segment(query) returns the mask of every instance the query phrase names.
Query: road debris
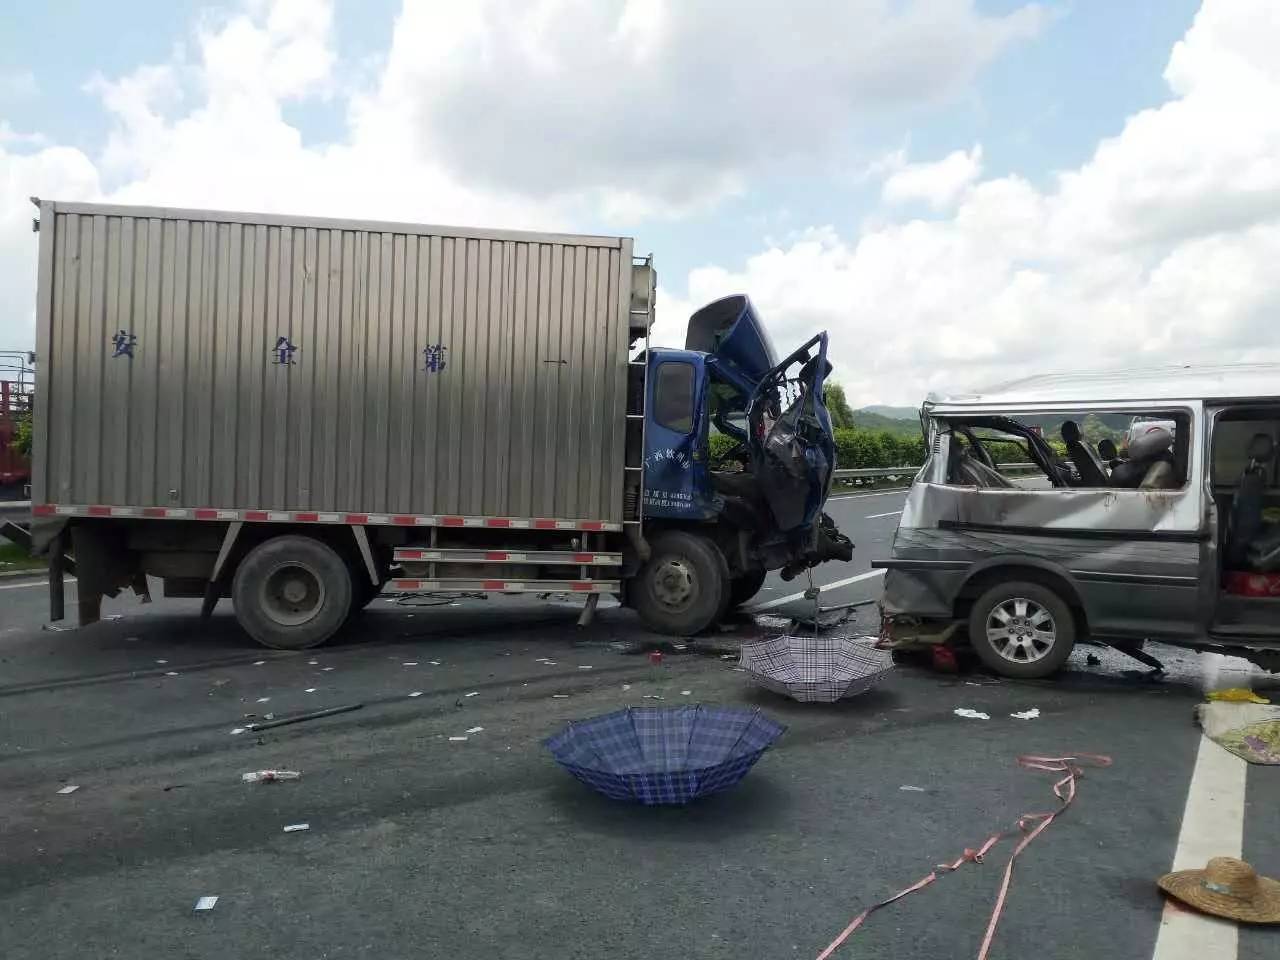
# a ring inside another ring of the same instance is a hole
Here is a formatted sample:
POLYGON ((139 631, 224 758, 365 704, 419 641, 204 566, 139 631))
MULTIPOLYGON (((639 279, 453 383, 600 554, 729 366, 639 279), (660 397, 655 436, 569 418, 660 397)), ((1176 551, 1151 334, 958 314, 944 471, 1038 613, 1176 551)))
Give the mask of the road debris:
POLYGON ((181 675, 175 671, 165 671, 165 676, 175 677, 181 675))
POLYGON ((433 665, 437 666, 441 665, 441 662, 437 660, 431 660, 427 662, 431 665, 433 665))
POLYGON ((578 665, 578 670, 589 670, 593 669, 593 665, 578 665))
POLYGON ((466 734, 473 734, 485 731, 484 730, 484 727, 480 726, 475 726, 470 728, 465 731, 466 734))
POLYGON ((468 698, 478 696, 480 692, 476 691, 472 691, 465 694, 464 696, 468 698))
POLYGON ((193 909, 196 911, 205 911, 212 910, 216 904, 219 898, 218 896, 201 896, 196 902, 193 909))
POLYGON ((952 712, 957 716, 964 718, 973 719, 990 720, 989 714, 968 708, 957 708, 952 712))
POLYGON ((261 666, 265 664, 267 662, 264 660, 258 660, 260 661, 256 661, 252 664, 255 666, 261 666))
POLYGON ((688 706, 672 708, 626 708, 582 721, 569 721, 561 731, 544 741, 553 758, 577 779, 611 799, 637 802, 647 805, 680 805, 736 785, 785 728, 755 708, 688 706))
POLYGON ((309 823, 296 823, 294 824, 290 824, 283 827, 283 832, 289 833, 309 830, 309 823))
POLYGON ((874 637, 784 635, 768 640, 744 645, 741 649, 742 663, 753 681, 763 687, 801 702, 832 703, 864 693, 889 675, 894 666, 891 651, 876 649, 874 637))
POLYGON ((158 665, 165 665, 168 663, 168 659, 156 659, 154 662, 158 665))
POLYGON ((563 694, 553 694, 552 697, 554 699, 565 699, 569 698, 569 695, 563 694))
POLYGON ((620 686, 624 692, 631 689, 632 685, 628 683, 625 683, 620 686))
POLYGON ((318 660, 308 660, 308 665, 318 665, 318 660))
POLYGON ((247 731, 245 727, 237 727, 232 729, 229 733, 234 736, 242 734, 247 731))
POLYGON ((664 700, 664 697, 660 695, 647 694, 649 695, 643 695, 642 699, 664 700))
POLYGON ((407 695, 411 698, 419 697, 423 695, 422 691, 415 691, 407 695))
POLYGON ((451 736, 447 738, 451 742, 462 742, 468 740, 468 736, 451 736))
POLYGON ((653 650, 648 654, 650 663, 654 665, 661 665, 663 661, 663 655, 661 650, 653 650))
POLYGON ((306 688, 304 692, 310 694, 310 693, 314 693, 316 692, 318 688, 306 688))
POLYGON ((243 783, 268 783, 298 780, 301 776, 300 772, 296 771, 280 769, 264 769, 244 773, 241 778, 243 783))
POLYGON ((1032 708, 1027 710, 1018 712, 1014 712, 1010 714, 1010 717, 1023 720, 1029 720, 1038 718, 1040 716, 1040 712, 1038 708, 1032 708))
POLYGON ((257 703, 266 703, 270 701, 270 697, 261 697, 256 700, 257 703))
POLYGON ((1196 705, 1196 716, 1206 736, 1225 749, 1250 763, 1268 765, 1280 765, 1280 706, 1266 704, 1222 702, 1218 701, 1196 705))
POLYGON ((691 695, 691 690, 683 690, 680 692, 682 696, 687 696, 691 695))
POLYGON ((409 667, 416 666, 420 664, 414 660, 409 662, 403 662, 401 666, 409 667))
POLYGON ((80 789, 79 785, 69 784, 56 791, 58 795, 67 795, 75 792, 80 789))
POLYGON ((329 672, 334 670, 335 668, 331 666, 327 666, 322 668, 322 672, 329 672))
POLYGON ((907 784, 899 786, 899 791, 910 792, 915 792, 924 793, 928 791, 926 789, 918 786, 907 784))
POLYGON ((937 881, 940 876, 959 870, 966 863, 981 863, 989 850, 1005 837, 1022 836, 1006 862, 1002 880, 978 955, 979 959, 986 957, 999 922, 1012 876, 1014 862, 1027 846, 1070 806, 1075 799, 1077 782, 1086 767, 1110 767, 1111 759, 1103 755, 1079 754, 1065 757, 1021 756, 1016 759, 1019 767, 1063 775, 1052 787, 1060 805, 1051 812, 1025 814, 1018 819, 1016 829, 995 832, 976 849, 968 849, 952 863, 940 864, 924 877, 894 894, 873 904, 858 914, 818 956, 817 960, 827 960, 875 912, 937 881))
POLYGON ((269 729, 315 719, 336 715, 361 709, 364 703, 351 704, 323 709, 288 717, 284 717, 277 720, 271 714, 267 716, 267 722, 262 723, 250 724, 245 728, 240 728, 237 732, 243 732, 247 729, 254 731, 269 729))

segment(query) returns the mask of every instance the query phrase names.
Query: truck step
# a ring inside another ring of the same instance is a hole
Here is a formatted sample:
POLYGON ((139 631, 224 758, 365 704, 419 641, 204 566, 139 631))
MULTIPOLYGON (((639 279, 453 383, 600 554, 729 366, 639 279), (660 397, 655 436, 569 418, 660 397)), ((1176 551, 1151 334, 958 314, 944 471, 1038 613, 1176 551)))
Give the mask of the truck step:
POLYGON ((397 578, 387 582, 383 592, 390 593, 446 592, 539 593, 620 593, 620 581, 590 580, 501 580, 454 578, 421 579, 417 578, 397 578))
POLYGON ((622 554, 585 551, 521 551, 448 548, 396 547, 393 558, 397 562, 453 562, 476 563, 522 563, 551 565, 618 566, 622 565, 622 554))

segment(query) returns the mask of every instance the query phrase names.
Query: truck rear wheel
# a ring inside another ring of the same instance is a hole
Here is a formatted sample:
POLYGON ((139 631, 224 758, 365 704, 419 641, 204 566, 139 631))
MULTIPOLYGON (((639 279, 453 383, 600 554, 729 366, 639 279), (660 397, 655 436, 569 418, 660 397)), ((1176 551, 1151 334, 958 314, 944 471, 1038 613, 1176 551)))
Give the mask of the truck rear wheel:
POLYGON ((766 571, 759 570, 749 572, 732 579, 730 587, 729 604, 729 609, 736 609, 749 601, 758 593, 766 578, 766 571))
POLYGON ((232 595, 237 618, 243 628, 259 643, 277 649, 305 649, 323 643, 342 626, 352 605, 353 588, 348 567, 340 555, 326 544, 306 536, 286 535, 273 538, 253 548, 237 567, 232 587, 232 595))
POLYGON ((651 555, 636 577, 633 603, 642 620, 654 631, 681 636, 695 635, 713 625, 723 614, 729 598, 729 578, 727 564, 723 555, 713 542, 707 538, 680 531, 666 531, 650 539, 651 555))

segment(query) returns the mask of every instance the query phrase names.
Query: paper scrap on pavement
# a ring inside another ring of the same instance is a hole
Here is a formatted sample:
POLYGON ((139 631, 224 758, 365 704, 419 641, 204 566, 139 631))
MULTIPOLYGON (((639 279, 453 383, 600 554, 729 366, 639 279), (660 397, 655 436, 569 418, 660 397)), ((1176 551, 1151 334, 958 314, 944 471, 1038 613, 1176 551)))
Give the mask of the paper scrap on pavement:
POLYGON ((553 694, 551 698, 558 699, 567 699, 569 695, 561 694, 553 694))
POLYGON ((402 662, 402 666, 408 667, 413 666, 417 666, 419 662, 413 661, 408 662, 402 662))
POLYGON ((329 672, 334 670, 335 668, 331 666, 327 666, 322 668, 322 672, 329 672))
POLYGON ((441 662, 437 660, 432 660, 427 662, 432 665, 441 665, 441 662))
POLYGON ((963 718, 989 720, 990 716, 985 713, 968 708, 958 708, 953 711, 955 715, 963 718))
POLYGON ((260 661, 256 661, 252 664, 255 666, 259 666, 264 665, 266 661, 262 660, 258 660, 260 661))
POLYGON ((592 665, 578 665, 578 669, 583 670, 589 670, 593 669, 592 665))
POLYGON ((682 690, 681 693, 682 696, 687 696, 691 695, 691 691, 689 690, 682 690))
POLYGON ((230 730, 230 735, 238 735, 244 733, 246 728, 242 727, 237 727, 230 730))
POLYGON ((205 911, 213 909, 219 899, 218 896, 202 896, 195 902, 194 911, 205 911))
POLYGON ((256 703, 264 703, 269 702, 270 698, 268 697, 262 697, 257 699, 256 703))
POLYGON ((309 823, 297 823, 284 826, 283 831, 287 833, 292 832, 304 831, 309 830, 309 823))
POLYGON ((73 793, 79 789, 79 785, 66 785, 58 790, 57 794, 64 795, 73 793))
POLYGON ((459 742, 466 741, 468 738, 465 736, 452 736, 447 739, 452 742, 459 742))
POLYGON ((899 791, 914 792, 920 792, 922 793, 927 792, 925 788, 908 784, 905 784, 899 787, 899 791))
POLYGON ((643 695, 643 699, 648 699, 661 700, 665 699, 660 695, 643 695))
POLYGON ((624 683, 623 685, 622 683, 622 691, 626 691, 630 690, 632 685, 628 683, 624 683))
POLYGON ((313 693, 317 691, 317 688, 308 688, 303 692, 309 693, 313 693))
POLYGON ((423 695, 421 691, 415 691, 407 695, 411 698, 419 697, 423 695))
POLYGON ((478 691, 473 691, 465 694, 465 697, 473 697, 478 695, 478 691))
POLYGON ((164 665, 168 663, 168 659, 158 659, 154 662, 159 665, 164 665))
POLYGON ((1040 712, 1038 708, 1032 708, 1025 711, 1015 712, 1011 713, 1010 716, 1017 719, 1028 720, 1037 718, 1040 716, 1040 712))
POLYGON ((174 676, 179 676, 179 673, 175 671, 167 671, 164 676, 176 677, 174 676))
POLYGON ((468 734, 472 734, 476 733, 483 732, 484 728, 481 726, 475 726, 464 731, 468 734))

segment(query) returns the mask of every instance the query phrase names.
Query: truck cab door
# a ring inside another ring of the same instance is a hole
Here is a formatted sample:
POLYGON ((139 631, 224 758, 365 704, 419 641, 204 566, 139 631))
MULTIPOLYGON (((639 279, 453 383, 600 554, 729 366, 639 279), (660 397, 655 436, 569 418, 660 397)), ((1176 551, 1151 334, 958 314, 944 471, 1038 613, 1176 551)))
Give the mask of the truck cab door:
POLYGON ((648 352, 648 365, 644 458, 644 517, 703 520, 714 517, 717 511, 711 495, 709 469, 706 457, 708 376, 705 355, 681 350, 653 349, 648 352))
POLYGON ((834 436, 830 416, 823 400, 823 385, 832 368, 827 359, 828 335, 824 332, 816 335, 762 376, 748 403, 748 445, 755 477, 767 501, 778 529, 784 533, 812 527, 819 516, 829 493, 835 466, 834 436))

